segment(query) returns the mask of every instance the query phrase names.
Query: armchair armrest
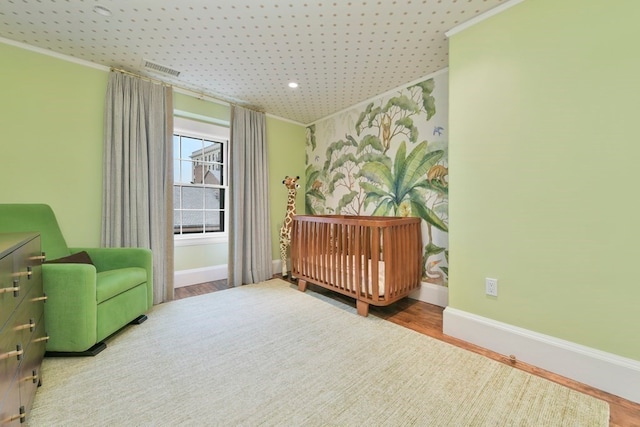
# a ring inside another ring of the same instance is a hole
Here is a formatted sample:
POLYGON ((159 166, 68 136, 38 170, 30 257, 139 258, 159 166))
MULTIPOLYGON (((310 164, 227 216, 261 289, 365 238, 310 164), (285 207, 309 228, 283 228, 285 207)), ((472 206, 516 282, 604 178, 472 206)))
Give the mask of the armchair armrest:
POLYGON ((147 309, 151 308, 153 304, 153 279, 152 256, 152 251, 144 248, 70 248, 72 253, 83 251, 87 252, 91 258, 96 268, 97 272, 112 270, 121 268, 136 267, 144 268, 147 272, 147 309))
POLYGON ((44 291, 48 297, 45 307, 45 320, 46 328, 50 338, 47 344, 47 351, 82 351, 86 350, 96 343, 97 328, 96 279, 96 269, 93 265, 85 264, 43 264, 42 269, 44 291))

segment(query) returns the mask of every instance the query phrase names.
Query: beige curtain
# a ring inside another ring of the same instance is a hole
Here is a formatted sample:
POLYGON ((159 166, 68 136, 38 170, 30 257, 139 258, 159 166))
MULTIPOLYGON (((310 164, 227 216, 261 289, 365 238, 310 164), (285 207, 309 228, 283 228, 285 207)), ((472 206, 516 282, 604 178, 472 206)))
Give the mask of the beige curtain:
POLYGON ((230 168, 230 191, 231 195, 230 204, 229 256, 228 284, 231 286, 260 282, 272 278, 272 262, 269 193, 269 182, 265 114, 235 106, 233 106, 231 121, 230 168))
POLYGON ((173 299, 173 205, 172 198, 173 176, 172 143, 173 121, 172 93, 171 88, 117 72, 110 72, 105 105, 105 125, 103 190, 102 245, 106 247, 141 247, 152 249, 154 270, 153 279, 154 291, 153 300, 155 305, 173 299))

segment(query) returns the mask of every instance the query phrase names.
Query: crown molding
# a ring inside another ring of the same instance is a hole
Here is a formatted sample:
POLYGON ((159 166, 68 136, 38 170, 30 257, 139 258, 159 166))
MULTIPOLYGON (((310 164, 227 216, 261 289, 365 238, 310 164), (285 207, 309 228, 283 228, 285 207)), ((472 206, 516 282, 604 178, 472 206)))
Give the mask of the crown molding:
POLYGON ((496 7, 473 18, 445 32, 446 37, 450 38, 451 36, 456 34, 470 27, 491 17, 503 12, 508 9, 526 0, 509 0, 501 5, 496 7))

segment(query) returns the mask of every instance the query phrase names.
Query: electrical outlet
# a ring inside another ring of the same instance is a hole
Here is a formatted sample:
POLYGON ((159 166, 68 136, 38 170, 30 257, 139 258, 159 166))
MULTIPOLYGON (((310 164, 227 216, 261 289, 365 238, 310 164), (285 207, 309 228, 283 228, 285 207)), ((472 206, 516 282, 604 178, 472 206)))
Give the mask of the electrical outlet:
POLYGON ((497 297, 498 295, 498 280, 494 278, 486 278, 485 280, 486 294, 492 296, 497 297))

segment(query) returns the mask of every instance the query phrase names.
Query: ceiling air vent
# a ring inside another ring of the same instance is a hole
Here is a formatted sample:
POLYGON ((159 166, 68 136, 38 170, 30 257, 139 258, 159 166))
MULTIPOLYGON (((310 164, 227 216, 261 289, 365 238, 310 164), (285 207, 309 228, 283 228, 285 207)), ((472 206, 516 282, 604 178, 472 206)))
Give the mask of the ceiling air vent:
POLYGON ((143 62, 143 67, 148 70, 176 77, 180 76, 180 71, 175 70, 166 66, 162 65, 149 61, 145 59, 143 62))

